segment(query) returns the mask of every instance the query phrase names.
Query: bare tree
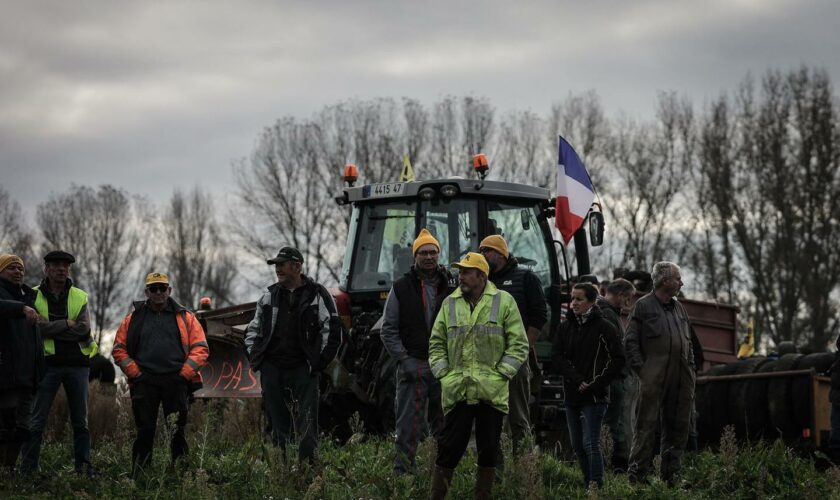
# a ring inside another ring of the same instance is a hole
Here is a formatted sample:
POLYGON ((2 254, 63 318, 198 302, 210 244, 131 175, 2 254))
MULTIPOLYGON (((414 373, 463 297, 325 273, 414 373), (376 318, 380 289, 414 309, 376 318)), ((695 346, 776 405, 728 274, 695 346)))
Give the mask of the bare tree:
POLYGON ((74 254, 77 260, 74 266, 74 279, 79 286, 89 292, 95 340, 101 344, 103 332, 114 324, 115 316, 132 285, 125 281, 143 250, 146 239, 141 236, 137 222, 135 204, 126 192, 109 185, 103 185, 95 189, 90 187, 73 185, 63 194, 54 194, 37 208, 37 222, 43 234, 45 246, 50 249, 62 249, 74 254))
POLYGON ((551 189, 554 189, 556 170, 556 137, 549 142, 545 132, 546 122, 534 112, 510 112, 501 119, 497 128, 498 132, 493 163, 492 175, 500 180, 521 182, 551 189))
POLYGON ((27 275, 39 275, 39 266, 34 265, 37 261, 34 251, 34 235, 26 220, 19 203, 11 197, 9 193, 0 185, 0 227, 4 228, 0 236, 0 253, 10 253, 20 256, 25 262, 27 269, 27 275))
POLYGON ((653 262, 664 259, 682 261, 688 250, 688 246, 682 233, 691 229, 678 227, 687 208, 683 198, 686 181, 690 174, 693 144, 691 104, 684 100, 680 101, 672 94, 660 94, 657 114, 657 122, 653 125, 640 124, 627 120, 617 123, 609 151, 610 168, 602 181, 607 213, 618 228, 624 245, 624 256, 622 260, 637 269, 650 269, 653 262))
MULTIPOLYGON (((713 149, 702 157, 701 170, 709 185, 709 196, 717 216, 714 220, 718 244, 728 253, 727 245, 737 245, 737 254, 731 259, 744 268, 751 297, 747 303, 758 324, 757 334, 767 334, 774 343, 789 340, 821 350, 838 331, 836 294, 840 271, 840 258, 836 251, 840 242, 840 207, 836 201, 840 195, 840 155, 838 147, 838 112, 828 76, 824 71, 804 68, 787 74, 772 70, 763 77, 759 96, 751 78, 746 79, 737 93, 736 121, 728 127, 735 132, 720 138, 731 145, 709 145, 713 149)), ((724 121, 722 117, 731 107, 722 99, 713 108, 704 128, 709 134, 724 121)))
POLYGON ((472 156, 478 153, 486 152, 492 137, 495 111, 487 98, 479 98, 468 96, 463 98, 462 105, 462 114, 461 125, 463 130, 462 137, 463 141, 462 150, 465 154, 466 172, 471 174, 470 163, 472 156))
POLYGON ((219 306, 231 303, 234 291, 233 285, 237 272, 234 257, 227 249, 227 242, 223 241, 215 216, 212 198, 196 187, 188 195, 176 189, 170 200, 168 208, 162 220, 165 268, 170 274, 173 286, 173 295, 189 307, 196 308, 201 296, 210 295, 219 306))
POLYGON ((262 260, 274 254, 281 246, 288 245, 296 247, 304 254, 307 270, 316 280, 338 282, 346 226, 336 222, 344 219, 332 200, 332 194, 337 191, 340 180, 338 172, 332 171, 323 156, 329 136, 324 134, 324 126, 285 117, 263 132, 249 161, 241 161, 235 168, 236 181, 241 195, 236 217, 238 222, 233 228, 245 250, 262 260))

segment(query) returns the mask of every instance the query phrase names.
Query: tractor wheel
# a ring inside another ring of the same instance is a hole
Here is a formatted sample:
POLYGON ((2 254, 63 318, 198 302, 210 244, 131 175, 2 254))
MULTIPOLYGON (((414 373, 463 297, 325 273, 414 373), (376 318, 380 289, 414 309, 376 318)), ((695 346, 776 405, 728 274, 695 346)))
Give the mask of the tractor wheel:
MULTIPOLYGON (((729 416, 735 427, 737 437, 741 439, 748 438, 756 434, 756 429, 762 431, 766 425, 767 405, 767 396, 766 389, 756 394, 753 389, 752 379, 731 381, 729 389, 729 416)), ((739 361, 734 374, 749 374, 754 373, 769 361, 765 356, 756 356, 739 361)))
MULTIPOLYGON (((792 382, 790 377, 769 379, 768 384, 768 408, 772 428, 774 432, 768 437, 773 438, 778 437, 789 439, 798 437, 801 430, 797 428, 793 412, 792 382)), ((795 370, 802 355, 794 353, 782 355, 774 366, 774 372, 795 370)))

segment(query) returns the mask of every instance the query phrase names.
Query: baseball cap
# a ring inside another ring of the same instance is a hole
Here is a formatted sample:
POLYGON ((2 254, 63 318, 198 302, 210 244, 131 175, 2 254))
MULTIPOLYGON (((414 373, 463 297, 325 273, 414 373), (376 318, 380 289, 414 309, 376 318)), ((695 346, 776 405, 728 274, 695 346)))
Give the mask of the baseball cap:
POLYGON ((468 252, 460 262, 452 263, 451 267, 462 269, 467 268, 474 268, 483 271, 485 275, 489 275, 489 265, 484 256, 479 253, 473 252, 468 252))
POLYGON ((303 257, 300 251, 293 247, 286 246, 281 248, 275 258, 269 259, 266 262, 271 265, 274 264, 278 264, 289 261, 293 261, 303 263, 303 257))
POLYGON ((152 272, 147 275, 145 282, 146 286, 159 283, 169 285, 169 280, 167 275, 163 273, 156 272, 152 272))

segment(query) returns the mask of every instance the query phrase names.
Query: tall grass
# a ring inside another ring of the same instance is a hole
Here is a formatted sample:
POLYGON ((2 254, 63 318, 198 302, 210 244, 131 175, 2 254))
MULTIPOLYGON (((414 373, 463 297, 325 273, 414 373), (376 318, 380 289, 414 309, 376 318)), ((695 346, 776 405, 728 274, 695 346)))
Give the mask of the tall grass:
MULTIPOLYGON (((427 498, 436 449, 434 440, 427 440, 418 448, 418 476, 392 477, 393 445, 389 438, 362 435, 359 425, 351 444, 341 445, 322 435, 319 464, 315 466, 298 464, 294 445, 283 453, 263 439, 264 421, 258 400, 199 401, 192 406, 188 428, 189 456, 174 467, 169 467, 168 427, 161 417, 152 465, 147 476, 138 482, 130 479, 131 445, 135 433, 128 396, 123 390, 113 397, 91 391, 90 426, 95 442, 92 459, 99 474, 91 480, 75 474, 71 463, 72 439, 68 430, 51 429, 43 451, 43 476, 21 477, 7 471, 0 472, 0 498, 156 498, 160 499, 263 498, 345 499, 352 498, 427 498)), ((793 453, 780 442, 739 447, 733 436, 725 435, 719 453, 705 452, 686 456, 681 487, 674 490, 656 478, 646 485, 630 486, 625 476, 608 473, 603 488, 586 492, 577 463, 527 445, 519 455, 511 453, 509 440, 504 437, 506 463, 501 479, 494 487, 494 499, 587 498, 721 498, 840 499, 840 469, 818 472, 811 461, 793 453)), ((450 494, 451 499, 472 498, 475 478, 475 452, 469 451, 455 471, 450 494)))

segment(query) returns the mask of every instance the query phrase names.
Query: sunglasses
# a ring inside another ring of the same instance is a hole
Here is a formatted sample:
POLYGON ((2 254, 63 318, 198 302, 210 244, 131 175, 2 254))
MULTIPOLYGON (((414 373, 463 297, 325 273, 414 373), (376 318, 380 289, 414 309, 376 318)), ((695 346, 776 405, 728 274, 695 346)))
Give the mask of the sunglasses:
POLYGON ((167 286, 169 285, 159 284, 155 284, 147 287, 147 290, 151 293, 162 293, 167 291, 169 287, 167 286))

